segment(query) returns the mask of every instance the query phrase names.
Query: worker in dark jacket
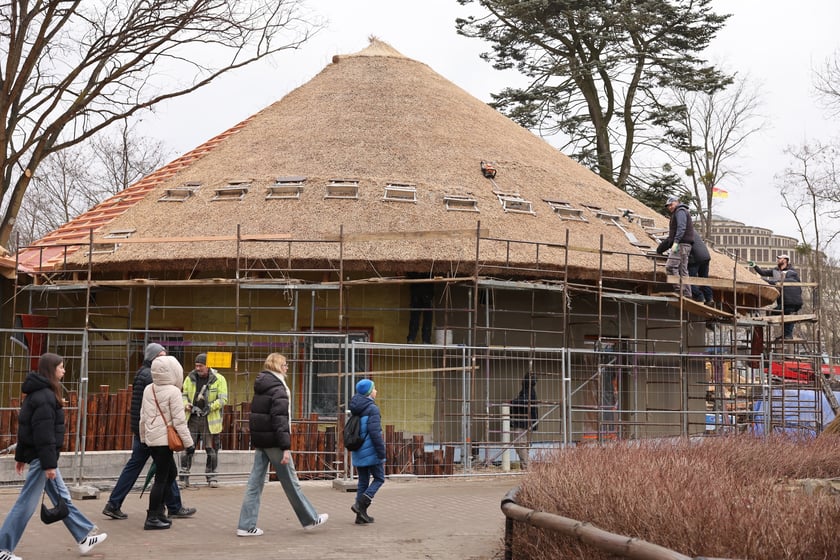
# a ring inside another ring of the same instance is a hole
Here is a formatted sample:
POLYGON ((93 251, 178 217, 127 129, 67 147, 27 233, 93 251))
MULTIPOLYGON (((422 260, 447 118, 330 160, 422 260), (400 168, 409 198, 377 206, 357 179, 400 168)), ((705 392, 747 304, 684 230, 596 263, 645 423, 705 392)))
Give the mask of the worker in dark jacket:
MULTIPOLYGON (((111 493, 102 513, 106 516, 113 519, 122 520, 128 517, 121 509, 122 504, 136 482, 141 472, 151 455, 149 448, 139 439, 139 426, 140 412, 144 390, 152 381, 151 366, 152 362, 156 357, 166 355, 166 350, 161 344, 151 343, 146 346, 144 353, 144 360, 133 381, 130 418, 133 437, 131 456, 125 465, 111 493)), ((169 498, 167 505, 169 518, 185 518, 196 514, 196 509, 183 506, 177 480, 172 485, 171 492, 167 494, 169 498)))
MULTIPOLYGON (((688 266, 689 277, 708 278, 711 255, 701 236, 695 231, 694 241, 689 255, 688 266)), ((692 299, 710 306, 714 305, 712 288, 709 286, 701 286, 691 285, 692 299)))
POLYGON ((263 535, 264 531, 256 526, 269 463, 273 466, 287 498, 303 528, 309 530, 324 524, 329 518, 328 513, 319 514, 302 492, 291 455, 291 394, 286 381, 288 366, 285 355, 272 352, 266 359, 263 370, 254 381, 254 395, 250 406, 249 425, 251 440, 254 449, 254 463, 247 484, 241 508, 237 531, 238 537, 255 537, 263 535))
MULTIPOLYGON (((769 277, 768 283, 772 284, 783 283, 782 292, 776 302, 775 314, 792 315, 799 311, 803 306, 802 291, 801 286, 786 285, 786 283, 795 283, 800 282, 799 272, 790 265, 790 258, 788 254, 780 254, 777 258, 777 266, 772 269, 764 269, 758 266, 752 261, 748 261, 748 265, 756 272, 763 277, 769 277)), ((785 322, 784 327, 784 339, 793 339, 794 322, 785 322)))
POLYGON ((530 448, 529 441, 531 432, 537 430, 539 414, 536 386, 537 379, 534 373, 529 372, 523 378, 520 391, 510 403, 510 426, 514 439, 514 446, 520 460, 520 466, 521 470, 527 470, 530 456, 530 448))
POLYGON ((360 433, 364 441, 361 447, 357 450, 352 452, 352 462, 358 473, 358 483, 355 503, 351 506, 351 510, 356 514, 356 524, 374 523, 374 518, 368 515, 367 511, 376 493, 385 481, 384 463, 386 458, 385 446, 382 434, 380 410, 375 403, 377 392, 373 381, 369 379, 363 379, 356 383, 356 392, 351 399, 349 407, 352 414, 361 418, 360 427, 360 433))
POLYGON ((0 560, 20 560, 13 553, 30 519, 40 504, 45 491, 51 502, 56 505, 61 497, 67 506, 68 514, 62 521, 77 543, 81 554, 86 554, 107 538, 107 534, 94 534, 95 525, 73 504, 71 497, 58 469, 58 458, 64 442, 65 426, 61 380, 65 375, 64 358, 52 353, 45 353, 40 357, 37 371, 30 372, 25 378, 21 390, 25 395, 18 418, 18 438, 15 450, 16 471, 18 475, 23 474, 25 465, 29 465, 22 488, 15 503, 6 515, 0 533, 0 560))
MULTIPOLYGON (((695 237, 693 225, 689 209, 687 205, 679 201, 678 197, 672 195, 667 199, 666 206, 671 215, 669 226, 669 234, 664 245, 666 247, 671 246, 666 263, 666 273, 670 275, 678 275, 682 277, 682 295, 687 298, 691 297, 691 287, 688 281, 688 260, 695 237)), ((680 293, 680 287, 678 283, 674 287, 675 292, 680 293)))

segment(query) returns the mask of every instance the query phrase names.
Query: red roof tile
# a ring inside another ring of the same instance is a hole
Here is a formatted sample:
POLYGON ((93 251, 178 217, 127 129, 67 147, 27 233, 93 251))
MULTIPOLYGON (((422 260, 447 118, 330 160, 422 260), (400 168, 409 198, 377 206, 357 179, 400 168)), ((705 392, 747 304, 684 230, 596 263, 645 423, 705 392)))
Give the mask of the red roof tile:
POLYGON ((138 181, 119 193, 109 198, 20 251, 18 255, 18 269, 23 272, 34 272, 40 269, 48 269, 62 261, 64 257, 78 250, 88 242, 91 231, 98 232, 135 204, 143 199, 162 182, 209 153, 222 141, 240 131, 252 119, 250 117, 138 181))

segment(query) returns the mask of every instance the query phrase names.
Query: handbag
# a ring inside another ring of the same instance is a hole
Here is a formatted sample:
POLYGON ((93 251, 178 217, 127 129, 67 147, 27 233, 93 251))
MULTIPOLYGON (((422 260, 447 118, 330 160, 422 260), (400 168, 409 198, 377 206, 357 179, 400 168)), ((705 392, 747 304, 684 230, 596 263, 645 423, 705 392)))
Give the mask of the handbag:
MULTIPOLYGON (((170 420, 167 424, 167 435, 168 445, 171 450, 177 452, 183 451, 185 447, 181 438, 170 420)), ((163 420, 166 421, 166 417, 163 413, 156 396, 156 393, 153 388, 153 395, 157 407, 163 420)))
MULTIPOLYGON (((64 519, 69 515, 69 509, 66 502, 58 491, 56 491, 57 498, 57 502, 55 506, 51 508, 48 508, 45 502, 46 492, 46 486, 42 495, 42 501, 40 515, 42 522, 46 524, 51 524, 64 519)), ((51 483, 48 479, 47 484, 51 483)))

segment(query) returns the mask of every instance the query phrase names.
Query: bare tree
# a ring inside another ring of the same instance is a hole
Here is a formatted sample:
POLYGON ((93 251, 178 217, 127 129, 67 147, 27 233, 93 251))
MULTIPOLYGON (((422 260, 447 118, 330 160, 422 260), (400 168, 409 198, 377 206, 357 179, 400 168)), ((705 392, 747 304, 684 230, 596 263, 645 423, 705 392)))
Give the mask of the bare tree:
POLYGON ((821 69, 814 71, 814 86, 820 99, 822 100, 826 108, 835 116, 840 116, 840 50, 837 50, 825 61, 821 69))
POLYGON ((831 245, 840 233, 840 176, 837 171, 840 160, 840 149, 834 145, 817 142, 785 150, 791 162, 778 179, 780 192, 785 206, 794 218, 801 240, 798 250, 799 255, 807 260, 814 281, 820 288, 821 297, 815 301, 815 312, 820 314, 820 324, 831 325, 840 320, 840 314, 830 314, 837 306, 822 288, 837 284, 837 270, 828 266, 827 258, 831 245))
POLYGON ((207 85, 222 74, 247 65, 279 51, 298 48, 322 26, 303 12, 302 0, 186 0, 177 2, 169 0, 14 0, 0 3, 0 47, 5 63, 0 70, 0 114, 3 124, 0 140, 5 148, 0 156, 0 195, 5 205, 0 228, 0 245, 7 244, 25 193, 46 157, 87 139, 113 123, 121 121, 164 100, 185 95, 207 85))
POLYGON ((44 160, 25 195, 18 215, 10 242, 14 249, 28 245, 76 217, 98 203, 118 193, 161 166, 166 156, 162 142, 137 134, 133 125, 122 123, 113 135, 107 132, 98 134, 87 141, 53 153, 44 160))
POLYGON ((132 184, 161 166, 169 155, 163 142, 137 134, 134 126, 123 121, 114 134, 98 134, 91 139, 90 146, 97 170, 90 178, 88 189, 82 195, 88 200, 88 206, 92 206, 110 196, 114 195, 127 188, 132 184))
POLYGON ((18 246, 27 245, 70 220, 86 210, 89 206, 84 195, 90 182, 90 160, 83 146, 76 145, 52 154, 42 162, 26 194, 13 231, 20 238, 11 240, 18 246))
POLYGON ((725 179, 737 176, 733 163, 749 138, 763 128, 765 123, 759 112, 760 98, 757 87, 749 83, 747 79, 739 78, 726 88, 708 93, 675 90, 676 106, 681 107, 680 117, 667 127, 666 135, 672 147, 676 148, 678 155, 674 164, 685 168, 697 213, 701 218, 703 235, 707 238, 711 236, 711 226, 714 188, 724 184, 725 179))

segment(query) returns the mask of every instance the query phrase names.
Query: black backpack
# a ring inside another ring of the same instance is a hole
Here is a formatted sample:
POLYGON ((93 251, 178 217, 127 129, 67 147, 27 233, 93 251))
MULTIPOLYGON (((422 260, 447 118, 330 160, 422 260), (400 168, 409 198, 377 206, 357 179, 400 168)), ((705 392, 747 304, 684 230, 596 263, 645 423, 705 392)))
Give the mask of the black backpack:
POLYGON ((361 435, 361 416, 353 414, 346 421, 343 432, 344 447, 350 451, 358 450, 364 444, 364 439, 361 435))

